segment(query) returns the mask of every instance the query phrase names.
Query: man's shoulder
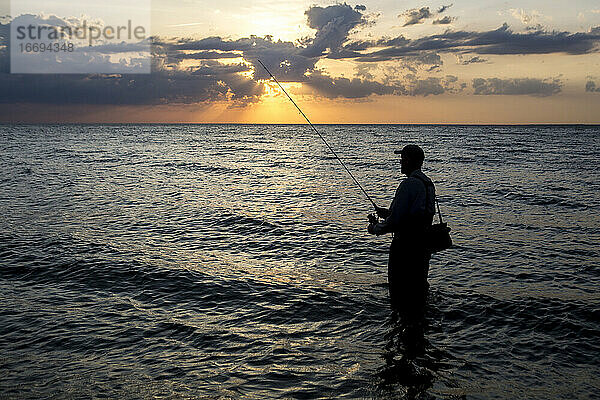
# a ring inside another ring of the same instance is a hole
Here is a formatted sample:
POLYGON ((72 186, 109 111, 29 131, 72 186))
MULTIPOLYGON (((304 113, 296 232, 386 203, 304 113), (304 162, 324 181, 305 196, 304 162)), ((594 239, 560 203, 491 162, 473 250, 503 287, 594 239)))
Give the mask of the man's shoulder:
POLYGON ((410 191, 421 190, 423 189, 423 185, 428 186, 434 186, 434 185, 431 179, 421 171, 417 170, 412 173, 407 177, 401 181, 397 189, 396 193, 404 191, 410 191))
POLYGON ((402 180, 397 190, 397 192, 405 192, 403 191, 413 192, 422 188, 424 182, 420 179, 412 175, 402 180))
POLYGON ((405 180, 410 180, 413 182, 418 182, 425 183, 425 185, 433 185, 433 183, 431 179, 425 174, 422 171, 418 170, 411 173, 411 175, 405 180))

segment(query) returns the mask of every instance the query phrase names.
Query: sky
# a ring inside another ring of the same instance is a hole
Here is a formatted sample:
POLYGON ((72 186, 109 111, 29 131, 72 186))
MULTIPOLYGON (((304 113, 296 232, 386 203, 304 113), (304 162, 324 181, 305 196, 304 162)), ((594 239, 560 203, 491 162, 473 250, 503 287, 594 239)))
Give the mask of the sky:
MULTIPOLYGON (((314 123, 509 123, 600 123, 600 3, 593 1, 550 2, 546 1, 362 1, 358 3, 339 3, 328 1, 248 1, 152 0, 151 5, 152 74, 10 74, 10 22, 16 18, 7 4, 0 5, 0 118, 0 122, 8 122, 289 123, 303 123, 303 119, 258 63, 261 59, 314 123)), ((87 10, 74 9, 71 2, 64 2, 64 17, 76 18, 87 10)), ((47 15, 45 10, 32 8, 31 14, 47 15)))

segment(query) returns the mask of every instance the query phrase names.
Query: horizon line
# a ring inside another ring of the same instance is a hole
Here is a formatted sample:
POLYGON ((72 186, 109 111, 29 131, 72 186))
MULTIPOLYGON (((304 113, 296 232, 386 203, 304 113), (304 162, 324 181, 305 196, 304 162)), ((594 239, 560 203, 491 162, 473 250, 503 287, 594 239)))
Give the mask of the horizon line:
MULTIPOLYGON (((124 125, 226 125, 266 125, 279 126, 283 125, 294 126, 311 126, 306 123, 268 123, 246 122, 6 122, 0 121, 0 126, 18 125, 23 126, 48 125, 63 125, 67 126, 86 125, 105 125, 109 126, 124 125)), ((419 123, 412 122, 408 123, 313 123, 313 125, 319 125, 323 126, 328 125, 366 126, 370 125, 395 126, 600 126, 600 122, 594 123, 556 122, 543 123, 545 122, 523 123, 426 123, 419 123)))

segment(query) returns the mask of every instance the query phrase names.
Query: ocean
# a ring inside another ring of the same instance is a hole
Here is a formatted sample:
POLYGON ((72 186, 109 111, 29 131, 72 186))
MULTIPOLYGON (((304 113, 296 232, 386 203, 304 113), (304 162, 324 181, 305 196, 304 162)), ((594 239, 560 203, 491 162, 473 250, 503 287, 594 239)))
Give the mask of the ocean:
POLYGON ((419 339, 411 355, 389 307, 387 288, 387 254, 391 238, 370 236, 365 229, 371 206, 316 135, 306 125, 4 125, 0 127, 0 393, 1 399, 151 399, 270 399, 389 399, 591 399, 600 397, 600 126, 321 125, 317 126, 379 206, 388 206, 402 177, 396 150, 410 143, 419 144, 427 153, 423 171, 434 180, 442 213, 452 230, 453 248, 433 255, 429 274, 430 292, 419 339))

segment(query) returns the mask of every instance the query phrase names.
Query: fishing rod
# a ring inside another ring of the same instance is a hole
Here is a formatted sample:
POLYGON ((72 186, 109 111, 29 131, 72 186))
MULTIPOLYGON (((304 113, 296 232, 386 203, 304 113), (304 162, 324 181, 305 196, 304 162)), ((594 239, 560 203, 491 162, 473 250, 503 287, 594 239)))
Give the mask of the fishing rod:
POLYGON ((377 210, 378 208, 375 203, 362 186, 335 151, 329 144, 322 135, 311 122, 309 119, 286 91, 275 77, 263 63, 259 59, 258 61, 288 98, 293 104, 315 132, 319 136, 326 146, 340 163, 373 206, 377 210))

